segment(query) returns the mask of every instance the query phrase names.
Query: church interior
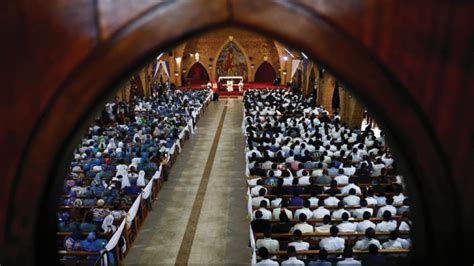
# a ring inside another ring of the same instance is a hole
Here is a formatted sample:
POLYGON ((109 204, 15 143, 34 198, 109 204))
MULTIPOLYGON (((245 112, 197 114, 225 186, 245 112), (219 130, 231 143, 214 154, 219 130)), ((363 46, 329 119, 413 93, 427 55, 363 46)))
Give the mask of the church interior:
POLYGON ((420 265, 452 265, 455 261, 469 262, 474 234, 474 184, 469 167, 474 161, 474 117, 468 105, 474 96, 472 75, 473 3, 467 2, 332 1, 320 0, 277 1, 267 0, 125 1, 51 1, 47 4, 34 0, 10 2, 0 13, 5 36, 0 64, 6 85, 0 113, 5 123, 1 138, 3 179, 0 224, 0 264, 11 265, 420 265))

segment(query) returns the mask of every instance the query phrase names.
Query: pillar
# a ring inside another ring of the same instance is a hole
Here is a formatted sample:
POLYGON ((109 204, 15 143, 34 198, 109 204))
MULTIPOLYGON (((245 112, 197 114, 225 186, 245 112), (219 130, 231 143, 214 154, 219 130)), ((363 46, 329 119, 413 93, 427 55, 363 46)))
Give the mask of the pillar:
POLYGON ((323 81, 319 86, 319 90, 318 97, 320 106, 321 105, 332 114, 333 113, 332 106, 332 100, 334 92, 335 86, 335 81, 336 81, 335 77, 326 72, 325 72, 323 77, 323 81))
POLYGON ((360 102, 356 100, 346 88, 340 87, 341 114, 341 118, 344 123, 350 128, 360 128, 362 123, 363 118, 364 108, 360 102))

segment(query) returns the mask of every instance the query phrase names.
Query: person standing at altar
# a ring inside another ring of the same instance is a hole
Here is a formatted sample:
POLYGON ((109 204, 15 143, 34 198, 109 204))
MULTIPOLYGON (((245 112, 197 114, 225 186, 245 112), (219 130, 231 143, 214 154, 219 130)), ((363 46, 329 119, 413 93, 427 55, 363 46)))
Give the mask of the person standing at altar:
POLYGON ((212 80, 212 85, 213 97, 213 101, 217 101, 219 100, 218 87, 217 82, 214 80, 212 80))
POLYGON ((238 83, 239 92, 243 91, 243 80, 239 80, 241 81, 238 83))

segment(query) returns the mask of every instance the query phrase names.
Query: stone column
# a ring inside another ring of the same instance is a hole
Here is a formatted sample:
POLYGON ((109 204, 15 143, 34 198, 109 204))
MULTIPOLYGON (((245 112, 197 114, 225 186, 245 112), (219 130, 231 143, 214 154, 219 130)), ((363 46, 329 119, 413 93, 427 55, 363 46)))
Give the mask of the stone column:
POLYGON ((319 104, 323 105, 323 107, 331 113, 333 112, 332 107, 332 100, 334 92, 335 86, 335 77, 325 72, 324 75, 322 84, 320 83, 319 95, 318 96, 319 100, 319 104))
POLYGON ((350 128, 360 128, 362 123, 363 117, 364 108, 360 102, 352 96, 348 90, 340 86, 341 115, 341 120, 350 128))

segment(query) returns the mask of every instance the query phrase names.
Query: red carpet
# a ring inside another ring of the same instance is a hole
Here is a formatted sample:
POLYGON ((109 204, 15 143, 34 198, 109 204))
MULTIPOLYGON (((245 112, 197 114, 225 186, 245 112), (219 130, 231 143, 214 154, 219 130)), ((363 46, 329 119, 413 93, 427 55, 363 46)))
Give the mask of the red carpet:
MULTIPOLYGON (((245 82, 244 85, 243 89, 244 91, 250 89, 286 89, 289 87, 283 86, 276 86, 270 83, 263 83, 249 82, 245 82)), ((219 91, 219 96, 222 97, 233 97, 242 96, 244 92, 234 91, 229 92, 225 89, 226 88, 222 86, 219 91)), ((206 87, 206 84, 200 85, 202 84, 193 84, 192 86, 191 84, 191 89, 201 89, 206 87)), ((182 87, 178 87, 178 89, 187 89, 190 87, 184 86, 180 86, 182 87)), ((237 87, 234 88, 237 89, 237 87)))

